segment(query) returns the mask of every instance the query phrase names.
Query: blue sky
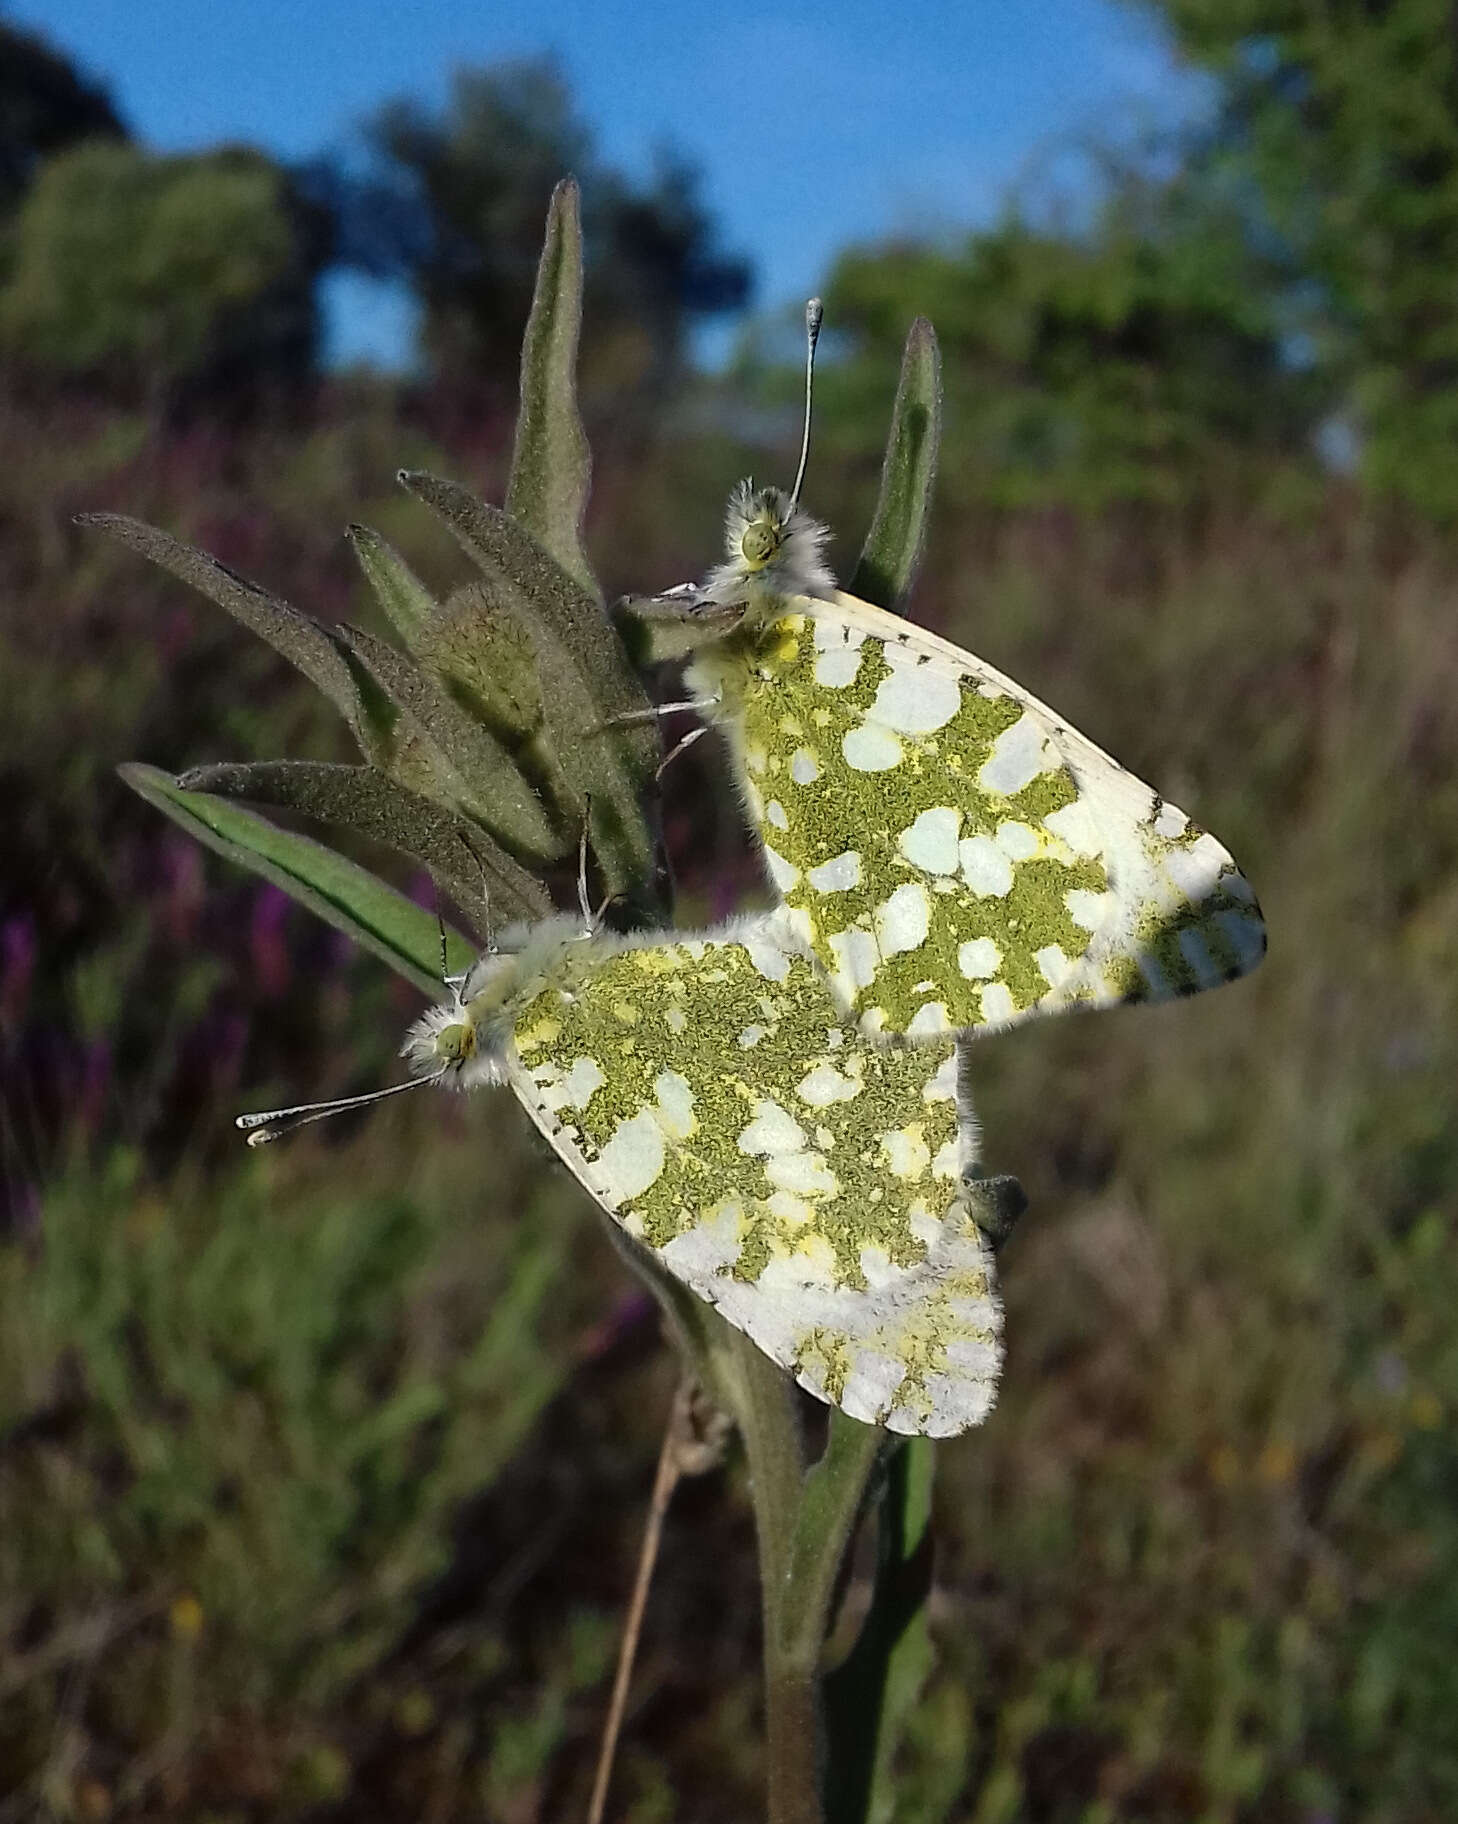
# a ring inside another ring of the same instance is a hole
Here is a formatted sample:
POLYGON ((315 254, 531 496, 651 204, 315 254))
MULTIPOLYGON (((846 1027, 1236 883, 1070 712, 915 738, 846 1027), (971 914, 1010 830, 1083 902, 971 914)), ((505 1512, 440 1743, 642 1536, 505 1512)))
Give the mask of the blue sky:
MULTIPOLYGON (((1129 137, 1141 124, 1172 121, 1198 108, 1202 94, 1143 15, 1115 0, 940 0, 894 7, 863 0, 764 9, 652 0, 560 0, 550 8, 432 0, 23 0, 4 9, 9 21, 38 30, 103 79, 138 137, 160 149, 192 149, 231 139, 256 143, 287 159, 352 146, 359 120, 395 94, 440 105, 456 66, 544 52, 555 54, 607 163, 645 175, 657 146, 670 145, 697 164, 726 245, 754 261, 760 307, 801 299, 819 285, 837 248, 906 230, 940 234, 993 219, 1014 189, 1079 191, 1079 139, 1129 137)), ((335 280, 328 296, 331 354, 401 361, 409 345, 409 310, 403 298, 353 280, 335 280)))

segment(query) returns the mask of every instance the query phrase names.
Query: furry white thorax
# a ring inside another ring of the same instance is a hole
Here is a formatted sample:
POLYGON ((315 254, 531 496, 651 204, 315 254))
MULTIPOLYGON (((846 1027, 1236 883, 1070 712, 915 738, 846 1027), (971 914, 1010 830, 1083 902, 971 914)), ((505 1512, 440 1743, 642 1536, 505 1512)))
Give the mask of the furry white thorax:
POLYGON ((499 945, 483 953, 452 988, 452 998, 431 1008, 409 1028, 401 1052, 414 1076, 436 1079, 443 1087, 462 1091, 505 1083, 512 1022, 517 1007, 536 992, 571 948, 596 935, 576 914, 559 914, 531 926, 516 926, 504 933, 499 945), (441 1047, 441 1035, 464 1028, 468 1037, 456 1039, 467 1047, 461 1056, 441 1047))
POLYGON ((707 574, 703 586, 706 596, 715 602, 730 603, 793 595, 827 598, 836 592, 836 582, 823 554, 830 532, 779 488, 755 489, 750 479, 738 483, 728 501, 725 524, 726 561, 707 574), (776 547, 766 560, 756 565, 745 555, 745 535, 757 524, 771 529, 776 547))

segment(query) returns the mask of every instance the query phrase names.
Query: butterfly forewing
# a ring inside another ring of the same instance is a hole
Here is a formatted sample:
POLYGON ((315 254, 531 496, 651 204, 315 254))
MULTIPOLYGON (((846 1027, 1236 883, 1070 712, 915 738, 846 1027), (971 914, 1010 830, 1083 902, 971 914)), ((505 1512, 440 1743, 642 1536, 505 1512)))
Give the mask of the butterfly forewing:
POLYGON ((952 1045, 929 1048, 873 1044, 841 1021, 814 966, 787 943, 783 920, 771 914, 706 940, 646 943, 606 939, 580 945, 514 1015, 509 1080, 535 1121, 590 1193, 673 1272, 820 1398, 892 1430, 950 1436, 985 1417, 995 1391, 1001 1325, 988 1246, 968 1207, 968 1128, 958 1108, 952 1045))
POLYGON ((872 1028, 915 1037, 1012 1023, 1044 1010, 1189 993, 1244 972, 1263 954, 1264 933, 1251 891, 1222 847, 1011 681, 948 643, 851 596, 793 598, 701 652, 690 674, 695 690, 715 693, 771 877, 844 1002, 872 1028))

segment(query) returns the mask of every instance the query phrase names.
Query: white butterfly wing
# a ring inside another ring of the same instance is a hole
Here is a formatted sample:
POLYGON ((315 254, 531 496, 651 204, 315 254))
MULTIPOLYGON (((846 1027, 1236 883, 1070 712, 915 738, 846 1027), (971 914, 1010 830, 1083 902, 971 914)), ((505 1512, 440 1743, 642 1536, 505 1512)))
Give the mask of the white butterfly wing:
POLYGON ((993 1403, 1001 1354, 1001 1320, 989 1244, 976 1216, 995 1215, 980 1184, 968 1182, 971 1122, 959 1109, 954 1055, 870 1044, 843 1027, 817 973, 795 950, 781 917, 773 915, 734 926, 723 937, 662 943, 604 940, 581 946, 565 974, 518 1011, 506 1076, 529 1116, 590 1195, 673 1273, 817 1397, 864 1421, 904 1432, 947 1437, 980 1422, 993 1403))
POLYGON ((847 1006, 874 1027, 914 1037, 1009 1024, 1045 1011, 1196 992, 1252 968, 1264 951, 1264 929, 1250 888, 1223 847, 1011 679, 943 639, 851 596, 792 598, 695 660, 694 687, 718 691, 747 806, 760 836, 769 873, 847 1006))

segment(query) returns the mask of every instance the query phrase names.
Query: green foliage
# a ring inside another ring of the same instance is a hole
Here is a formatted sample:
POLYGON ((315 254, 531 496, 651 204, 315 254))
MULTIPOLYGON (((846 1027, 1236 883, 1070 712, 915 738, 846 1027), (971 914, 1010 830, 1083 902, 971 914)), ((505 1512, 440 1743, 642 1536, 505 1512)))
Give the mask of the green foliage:
POLYGON ((583 383, 591 396, 607 390, 626 404, 644 386, 654 396, 679 372, 689 318, 739 306, 748 294, 747 269, 719 252, 691 171, 669 160, 644 190, 596 162, 590 137, 554 64, 540 60, 457 71, 447 109, 437 116, 410 100, 384 108, 369 130, 381 166, 377 181, 344 205, 346 247, 360 264, 406 278, 424 305, 423 341, 438 372, 495 384, 513 365, 533 294, 542 219, 563 171, 576 172, 586 199, 584 230, 587 304, 583 383))
POLYGON ((298 378, 310 368, 314 345, 313 265, 282 172, 261 154, 239 148, 179 157, 157 157, 125 144, 93 141, 56 155, 40 172, 16 218, 6 281, 0 291, 0 351, 11 364, 52 380, 103 383, 128 396, 180 387, 298 378))
MULTIPOLYGON (((976 1437, 937 1448, 932 1676, 893 1762, 899 1824, 1355 1817, 1376 1824, 1446 1824, 1458 1811, 1453 1682, 1455 1188, 1458 1183, 1458 684, 1452 547, 1415 519, 1395 528, 1351 489, 1330 487, 1303 522, 1218 502, 1200 518, 975 511, 939 516, 917 592, 918 615, 1012 672, 1230 837, 1281 936, 1259 976, 1186 1007, 1056 1023, 974 1047, 975 1099, 998 1158, 1027 1181, 1037 1208, 1001 1255, 1011 1348, 998 1410, 976 1437)), ((541 1229, 565 1263, 522 1355, 510 1354, 480 1406, 452 1394, 442 1418, 484 1428, 522 1360, 572 1376, 482 1501, 421 1522, 454 1556, 442 1588, 406 1591, 351 1638, 400 1641, 339 1685, 318 1671, 337 1612, 306 1596, 276 1627, 209 1607, 192 1648, 167 1615, 193 1560, 108 1529, 125 1484, 64 1425, 67 1368, 6 1380, 0 1495, 25 1511, 1 1531, 0 1660, 34 1681, 0 1702, 0 1786, 45 1764, 60 1814, 111 1793, 115 1818, 317 1817, 319 1782, 350 1776, 341 1811, 386 1819, 583 1816, 603 1698, 578 1683, 577 1627, 613 1624, 630 1581, 671 1379, 580 1196, 498 1100, 402 1097, 356 1127, 237 1159, 238 1109, 382 1084, 416 993, 296 912, 274 978, 255 926, 273 891, 190 845, 110 776, 117 756, 145 752, 176 770, 216 752, 346 760, 349 739, 328 704, 255 639, 123 549, 72 530, 74 507, 121 502, 278 579, 291 599, 372 612, 337 532, 352 515, 378 527, 416 576, 455 582, 449 540, 389 478, 396 463, 464 475, 467 454, 427 445, 407 407, 369 390, 287 437, 241 430, 203 452, 168 429, 101 412, 84 434, 10 405, 4 434, 28 459, 0 470, 0 672, 8 686, 0 739, 0 1057, 3 1067, 0 1359, 36 1333, 48 1267, 26 1210, 73 1198, 69 1227, 88 1246, 177 1224, 187 1256, 236 1223, 239 1270, 296 1269, 322 1210, 333 1232, 361 1219, 392 1273, 404 1250, 378 1211, 408 1204, 432 1239, 324 1371, 379 1385, 380 1340, 408 1336, 446 1382, 502 1292, 502 1264, 541 1229), (146 1148, 143 1178, 107 1181, 103 1142, 122 1133, 146 1148), (101 1597, 82 1548, 110 1538, 121 1596, 101 1597), (28 990, 17 929, 30 921, 38 948, 28 990), (90 1049, 104 1040, 114 1064, 98 1093, 90 1049), (128 1591, 157 1607, 129 1627, 128 1591)), ((627 1724, 612 1814, 733 1824, 762 1814, 761 1691, 749 1507, 711 1482, 684 1489, 670 1514, 627 1724)), ((606 578, 681 577, 704 557, 743 451, 688 442, 623 472, 594 544, 606 578)), ((743 869, 727 818, 705 819, 699 743, 665 778, 687 918, 743 869)), ((271 1440, 247 1495, 260 1537, 286 1543, 301 1465, 271 1440)), ((876 486, 825 452, 812 470, 814 508, 854 535, 876 486)), ((114 1431, 172 1447, 136 1370, 114 1431)), ((849 1621, 868 1593, 859 1560, 844 1601, 849 1621)), ((264 1311, 253 1334, 289 1348, 264 1311)), ((382 1491, 382 1523, 411 1489, 382 1491)))
MULTIPOLYGON (((165 1184, 148 1183, 134 1156, 123 1153, 56 1178, 44 1196, 37 1258, 0 1244, 0 1615, 42 1604, 59 1639, 94 1626, 93 1659, 115 1639, 122 1651, 99 1670, 96 1724, 159 1750, 190 1745, 215 1717, 242 1710, 279 1717, 336 1703, 401 1637, 420 1592, 448 1561, 450 1517, 463 1497, 490 1487, 562 1380, 563 1362, 547 1348, 542 1316, 562 1277, 561 1222, 542 1204, 521 1227, 476 1240, 471 1284, 449 1288, 441 1270, 458 1251, 440 1205, 398 1187, 370 1193, 307 1173, 291 1179, 240 1167, 204 1183, 185 1172, 165 1184)), ((14 1729, 25 1715, 55 1713, 70 1656, 21 1650, 0 1669, 0 1760, 11 1795, 27 1789, 42 1767, 14 1761, 14 1729)))
MULTIPOLYGON (((159 769, 134 763, 120 769, 125 782, 201 842, 269 881, 373 953, 424 992, 432 993, 439 985, 439 942, 432 917, 364 869, 306 837, 276 827, 253 812, 202 791, 187 790, 159 769)), ((454 967, 466 967, 473 953, 456 937, 454 967)))
POLYGON ((925 544, 941 436, 941 386, 939 353, 934 330, 925 318, 917 317, 908 336, 896 395, 876 510, 856 567, 847 586, 850 593, 879 606, 896 609, 908 593, 925 544))
POLYGON ((884 396, 904 321, 918 309, 935 320, 943 354, 949 434, 942 483, 956 499, 1025 504, 1064 501, 1091 507, 1126 500, 1174 502, 1208 497, 1303 457, 1321 399, 1308 380, 1290 371, 1283 353, 1280 305, 1237 215, 1175 183, 1127 189, 1081 239, 1051 234, 1014 219, 953 251, 911 246, 849 252, 839 258, 825 293, 830 320, 851 339, 852 357, 841 370, 828 370, 821 420, 831 440, 859 450, 870 440, 875 400, 884 396))
POLYGON ((1218 79, 1222 109, 1202 159, 1244 186, 1304 294, 1309 330, 1322 362, 1350 385, 1350 407, 1364 440, 1364 469, 1376 487, 1446 517, 1458 512, 1458 466, 1452 458, 1458 423, 1458 43, 1448 0, 1343 0, 1158 0, 1151 8, 1169 25, 1179 46, 1218 79))
POLYGON ((505 510, 581 585, 595 595, 599 589, 582 545, 582 524, 586 510, 591 466, 589 448, 576 403, 575 378, 581 327, 583 279, 578 189, 566 180, 554 188, 534 296, 522 346, 521 408, 517 422, 505 510))
POLYGON ((87 80, 68 59, 38 36, 0 22, 0 216, 9 214, 31 185, 42 162, 76 143, 91 139, 125 140, 126 130, 110 98, 100 86, 87 80))

